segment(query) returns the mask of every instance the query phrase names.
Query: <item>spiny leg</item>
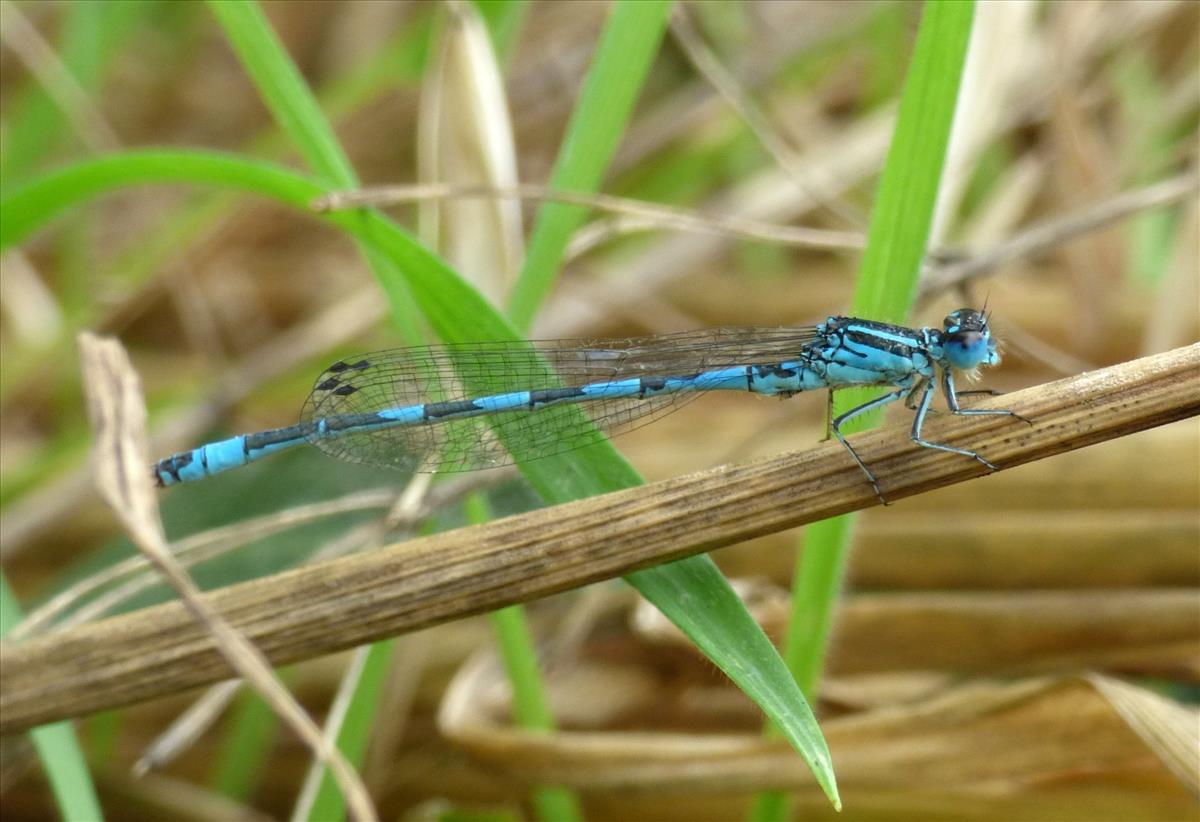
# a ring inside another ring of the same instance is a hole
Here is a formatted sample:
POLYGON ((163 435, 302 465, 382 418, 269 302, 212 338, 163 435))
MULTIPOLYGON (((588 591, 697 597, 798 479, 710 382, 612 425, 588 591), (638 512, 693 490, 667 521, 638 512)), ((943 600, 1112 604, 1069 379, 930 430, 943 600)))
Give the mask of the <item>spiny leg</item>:
MULTIPOLYGON (((978 395, 1003 396, 1003 392, 992 389, 974 389, 966 391, 957 391, 955 396, 960 397, 978 395)), ((917 391, 913 390, 905 399, 905 406, 908 410, 917 411, 917 404, 913 401, 917 391)), ((939 413, 937 409, 930 407, 929 413, 939 413)))
POLYGON ((959 454, 973 458, 991 470, 998 470, 995 465, 974 451, 944 444, 931 442, 924 439, 921 434, 924 421, 934 394, 932 382, 927 381, 918 406, 911 431, 911 438, 915 443, 924 447, 959 454))
MULTIPOLYGON (((906 395, 904 401, 904 407, 909 410, 916 412, 920 403, 928 392, 930 384, 930 380, 924 377, 913 386, 906 395), (921 395, 919 400, 913 399, 921 395)), ((936 409, 930 409, 930 412, 936 413, 936 409)))
POLYGON ((959 405, 957 397, 978 394, 988 394, 994 396, 998 396, 1002 393, 991 389, 983 389, 960 392, 956 391, 951 370, 945 370, 942 375, 942 382, 947 404, 952 414, 969 416, 984 415, 1010 416, 1032 425, 1031 420, 1010 410, 1000 409, 962 409, 959 405))
POLYGON ((885 505, 890 505, 882 492, 875 476, 841 432, 840 428, 843 423, 871 410, 882 407, 899 399, 906 394, 912 392, 908 385, 858 406, 833 419, 830 428, 833 434, 848 451, 867 477, 880 501, 885 505))

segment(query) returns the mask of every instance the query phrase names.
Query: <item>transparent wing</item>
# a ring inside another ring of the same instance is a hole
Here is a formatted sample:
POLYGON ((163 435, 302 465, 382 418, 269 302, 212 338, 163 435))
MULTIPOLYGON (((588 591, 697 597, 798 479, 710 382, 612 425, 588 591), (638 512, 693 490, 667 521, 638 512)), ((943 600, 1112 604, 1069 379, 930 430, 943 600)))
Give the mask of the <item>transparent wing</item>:
MULTIPOLYGON (((715 368, 776 362, 796 357, 817 336, 813 327, 796 328, 722 328, 638 338, 599 341, 567 340, 505 343, 469 343, 387 350, 346 358, 322 372, 302 411, 302 424, 314 424, 320 420, 353 418, 426 403, 459 402, 519 391, 574 387, 641 377, 689 375, 715 368)), ((318 447, 338 459, 417 471, 467 471, 545 457, 578 448, 656 420, 698 396, 698 392, 678 392, 647 397, 606 398, 429 421, 309 438, 318 447)))

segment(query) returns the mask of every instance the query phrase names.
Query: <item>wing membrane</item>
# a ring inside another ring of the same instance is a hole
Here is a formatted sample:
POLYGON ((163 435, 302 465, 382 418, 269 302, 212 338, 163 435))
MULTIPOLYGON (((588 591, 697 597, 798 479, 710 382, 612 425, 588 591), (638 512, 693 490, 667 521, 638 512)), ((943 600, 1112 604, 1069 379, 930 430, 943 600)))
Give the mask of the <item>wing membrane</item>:
MULTIPOLYGON (((617 340, 560 340, 529 342, 471 343, 393 349, 345 358, 322 373, 302 412, 302 422, 369 414, 431 403, 464 401, 521 391, 571 387, 653 376, 684 376, 715 368, 776 362, 796 357, 816 337, 814 328, 723 328, 617 340)), ((699 392, 678 392, 645 397, 597 398, 582 402, 494 412, 479 416, 459 417, 311 438, 316 446, 340 459, 417 471, 467 471, 544 457, 578 448, 657 420, 695 398, 699 392)))

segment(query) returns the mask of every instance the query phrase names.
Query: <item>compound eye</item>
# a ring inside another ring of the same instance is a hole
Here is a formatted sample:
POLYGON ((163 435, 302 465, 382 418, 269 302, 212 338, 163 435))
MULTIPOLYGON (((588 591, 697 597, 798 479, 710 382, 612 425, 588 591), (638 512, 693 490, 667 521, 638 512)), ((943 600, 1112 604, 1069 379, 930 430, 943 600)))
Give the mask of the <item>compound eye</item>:
POLYGON ((981 331, 961 331, 954 333, 949 336, 949 343, 967 350, 971 350, 980 347, 984 344, 984 335, 981 331))
POLYGON ((945 348, 946 356, 953 367, 964 370, 970 370, 980 365, 991 361, 991 336, 978 330, 966 330, 949 334, 946 339, 945 348))

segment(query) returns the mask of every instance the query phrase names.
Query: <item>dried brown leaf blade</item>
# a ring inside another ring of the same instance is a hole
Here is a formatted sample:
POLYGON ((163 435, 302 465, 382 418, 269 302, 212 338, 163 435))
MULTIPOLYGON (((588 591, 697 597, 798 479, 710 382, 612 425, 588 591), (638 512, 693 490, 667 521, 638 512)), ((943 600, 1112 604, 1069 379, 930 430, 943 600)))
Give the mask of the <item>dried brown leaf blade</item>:
MULTIPOLYGON (((1191 782, 1175 774, 1154 744, 1144 743, 1095 677, 1033 677, 1011 681, 951 680, 918 698, 823 720, 822 727, 838 765, 839 782, 859 800, 874 793, 894 791, 901 806, 915 796, 936 796, 986 806, 1010 798, 1018 803, 1061 800, 1055 794, 1065 787, 1103 797, 1117 784, 1145 808, 1153 805, 1152 795, 1166 787, 1174 808, 1189 806, 1191 782)), ((787 746, 754 733, 685 733, 621 728, 565 731, 548 737, 508 725, 506 712, 488 698, 499 680, 496 665, 481 656, 462 670, 451 685, 439 716, 439 728, 457 745, 514 780, 555 781, 586 791, 655 796, 698 794, 714 797, 772 788, 797 790, 802 801, 819 790, 802 764, 790 760, 787 746)), ((1162 708, 1174 718, 1192 713, 1167 700, 1162 708)), ((1144 690, 1117 682, 1118 686, 1144 700, 1144 690)))
MULTIPOLYGON (((432 66, 423 85, 417 147, 418 177, 423 184, 443 183, 508 187, 518 183, 515 145, 501 70, 485 27, 472 4, 448 3, 432 66)), ((420 233, 425 243, 438 251, 497 305, 503 303, 523 260, 524 248, 520 203, 504 198, 422 200, 419 205, 420 233)))
POLYGON ((1129 726, 1195 796, 1200 797, 1200 713, 1193 707, 1183 705, 1145 688, 1110 677, 1092 674, 1088 680, 1112 705, 1129 726))
POLYGON ((146 412, 139 381, 125 351, 116 340, 85 333, 78 338, 89 413, 96 435, 93 468, 100 493, 113 509, 136 545, 172 586, 195 621, 204 630, 228 665, 250 682, 271 707, 331 769, 345 797, 348 809, 356 820, 372 820, 376 818, 369 796, 349 762, 323 735, 274 674, 266 657, 211 606, 167 549, 152 478, 145 468, 150 462, 146 445, 146 412))

